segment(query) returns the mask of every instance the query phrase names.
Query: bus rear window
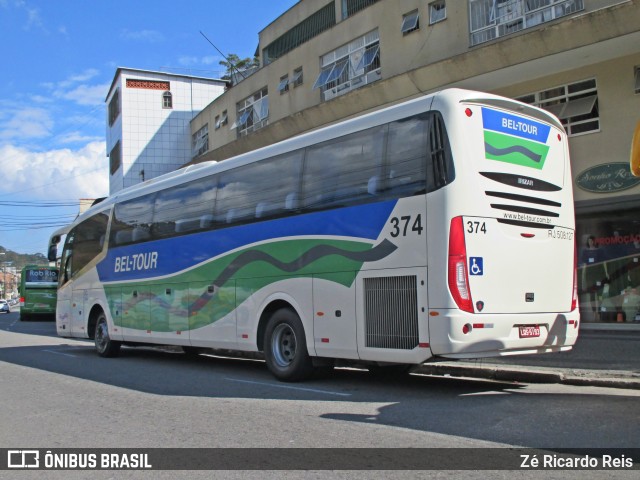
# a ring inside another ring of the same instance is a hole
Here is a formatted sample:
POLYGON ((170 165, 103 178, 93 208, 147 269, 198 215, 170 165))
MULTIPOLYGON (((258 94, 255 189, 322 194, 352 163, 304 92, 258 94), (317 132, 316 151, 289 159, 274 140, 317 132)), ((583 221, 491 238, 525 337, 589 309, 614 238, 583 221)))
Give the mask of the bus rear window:
POLYGON ((57 283, 58 279, 58 273, 56 270, 44 269, 33 269, 25 271, 25 283, 35 283, 39 284, 44 283, 57 283))

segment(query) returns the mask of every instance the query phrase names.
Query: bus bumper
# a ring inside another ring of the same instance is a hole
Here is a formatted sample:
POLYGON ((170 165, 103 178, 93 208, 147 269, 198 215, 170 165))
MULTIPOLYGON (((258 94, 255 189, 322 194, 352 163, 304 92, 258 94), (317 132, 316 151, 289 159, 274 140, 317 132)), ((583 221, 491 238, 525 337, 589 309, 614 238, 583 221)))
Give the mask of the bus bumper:
POLYGON ((511 314, 480 315, 454 311, 440 310, 437 316, 431 317, 429 327, 431 349, 434 355, 450 358, 477 358, 524 354, 550 353, 570 350, 577 340, 579 323, 579 310, 565 313, 511 314))

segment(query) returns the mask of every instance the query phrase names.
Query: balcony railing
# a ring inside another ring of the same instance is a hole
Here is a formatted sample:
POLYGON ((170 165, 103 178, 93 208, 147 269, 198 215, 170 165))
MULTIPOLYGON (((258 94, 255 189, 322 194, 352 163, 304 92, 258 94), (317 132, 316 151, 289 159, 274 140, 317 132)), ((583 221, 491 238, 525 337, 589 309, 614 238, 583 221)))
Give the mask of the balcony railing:
POLYGON ((470 42, 471 46, 479 44, 569 15, 584 9, 584 0, 469 0, 470 22, 470 42))

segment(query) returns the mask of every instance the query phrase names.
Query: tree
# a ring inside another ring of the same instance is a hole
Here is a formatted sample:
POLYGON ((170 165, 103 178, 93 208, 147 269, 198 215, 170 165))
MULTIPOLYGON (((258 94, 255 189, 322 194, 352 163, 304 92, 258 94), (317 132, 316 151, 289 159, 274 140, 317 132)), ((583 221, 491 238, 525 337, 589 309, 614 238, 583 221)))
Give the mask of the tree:
POLYGON ((236 54, 228 54, 224 60, 218 63, 226 68, 225 75, 221 78, 225 80, 230 80, 233 74, 239 72, 255 67, 259 67, 260 63, 259 58, 254 56, 253 58, 249 57, 242 59, 236 54))

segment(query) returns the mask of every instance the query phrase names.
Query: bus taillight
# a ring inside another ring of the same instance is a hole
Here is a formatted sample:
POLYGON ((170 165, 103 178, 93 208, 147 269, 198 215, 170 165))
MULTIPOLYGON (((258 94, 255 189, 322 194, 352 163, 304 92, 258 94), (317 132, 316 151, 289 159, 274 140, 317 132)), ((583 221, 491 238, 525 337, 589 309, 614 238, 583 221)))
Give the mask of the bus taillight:
POLYGON ((19 300, 19 304, 22 308, 25 304, 25 297, 23 296, 21 296, 19 300))
POLYGON ((462 217, 456 217, 451 220, 449 239, 448 266, 448 282, 450 291, 457 305, 461 310, 472 313, 474 312, 469 283, 467 268, 467 258, 462 217))

